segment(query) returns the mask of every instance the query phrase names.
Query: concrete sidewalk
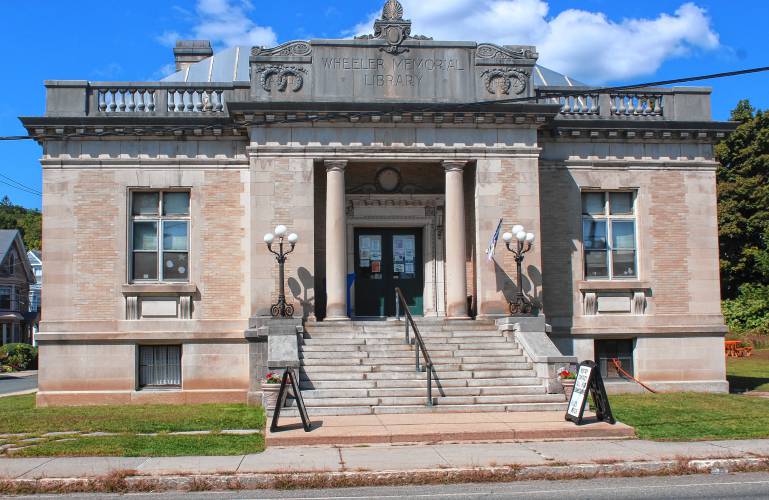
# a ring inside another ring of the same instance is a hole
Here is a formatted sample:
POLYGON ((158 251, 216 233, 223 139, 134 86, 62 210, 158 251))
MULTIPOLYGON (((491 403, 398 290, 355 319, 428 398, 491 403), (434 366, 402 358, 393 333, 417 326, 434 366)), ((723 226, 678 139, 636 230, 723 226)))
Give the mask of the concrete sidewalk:
POLYGON ((631 438, 635 436, 633 428, 619 422, 613 425, 603 422, 596 422, 593 414, 587 414, 584 425, 577 426, 565 420, 563 412, 541 411, 535 412, 436 413, 410 414, 389 414, 342 416, 324 416, 311 419, 314 427, 311 432, 304 432, 299 418, 286 417, 279 420, 279 430, 275 432, 266 431, 266 442, 268 446, 331 445, 344 445, 386 443, 394 444, 401 443, 466 442, 496 440, 568 439, 577 438, 631 438))
POLYGON ((83 478, 102 476, 114 471, 131 471, 140 476, 236 475, 280 473, 404 472, 505 467, 548 466, 580 466, 618 464, 635 464, 640 467, 655 462, 686 459, 746 459, 769 458, 769 440, 713 441, 678 443, 631 440, 570 440, 562 441, 417 445, 382 445, 360 446, 273 447, 260 454, 241 456, 213 457, 126 458, 93 457, 53 458, 0 458, 0 479, 83 478))

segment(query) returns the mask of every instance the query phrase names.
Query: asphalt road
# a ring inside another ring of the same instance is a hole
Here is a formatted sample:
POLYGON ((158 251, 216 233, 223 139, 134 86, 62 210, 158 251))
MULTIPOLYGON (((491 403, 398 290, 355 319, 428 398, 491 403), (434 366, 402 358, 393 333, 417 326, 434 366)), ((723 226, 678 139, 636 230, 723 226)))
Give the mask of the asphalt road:
MULTIPOLYGON (((572 500, 579 499, 601 500, 654 499, 769 499, 769 473, 751 473, 747 474, 725 474, 671 477, 627 478, 569 481, 535 481, 500 484, 475 484, 440 486, 364 488, 325 490, 275 491, 260 491, 181 493, 114 495, 65 495, 60 497, 70 498, 123 500, 127 498, 145 500, 155 499, 170 500, 257 499, 329 500, 385 499, 462 499, 511 498, 572 500)), ((42 498, 38 497, 16 497, 21 498, 42 498)))
POLYGON ((23 377, 13 374, 0 374, 0 394, 6 394, 35 389, 37 388, 37 384, 38 378, 36 372, 35 374, 23 377))

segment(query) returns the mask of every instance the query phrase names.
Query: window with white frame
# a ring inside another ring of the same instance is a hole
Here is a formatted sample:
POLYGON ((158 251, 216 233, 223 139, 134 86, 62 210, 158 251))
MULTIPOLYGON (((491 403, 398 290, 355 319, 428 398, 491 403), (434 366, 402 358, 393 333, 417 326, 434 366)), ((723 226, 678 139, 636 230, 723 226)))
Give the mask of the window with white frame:
POLYGON ((139 379, 138 383, 140 388, 181 387, 181 345, 143 345, 139 347, 139 379))
POLYGON ((582 195, 584 270, 586 279, 637 279, 637 251, 636 242, 635 193, 631 191, 613 191, 609 192, 593 191, 584 191, 582 195))
POLYGON ((190 213, 190 191, 132 191, 131 196, 131 229, 130 276, 133 281, 189 281, 189 235, 190 213))
POLYGON ((11 310, 12 306, 13 298, 14 291, 12 286, 0 286, 0 309, 5 310, 11 310))

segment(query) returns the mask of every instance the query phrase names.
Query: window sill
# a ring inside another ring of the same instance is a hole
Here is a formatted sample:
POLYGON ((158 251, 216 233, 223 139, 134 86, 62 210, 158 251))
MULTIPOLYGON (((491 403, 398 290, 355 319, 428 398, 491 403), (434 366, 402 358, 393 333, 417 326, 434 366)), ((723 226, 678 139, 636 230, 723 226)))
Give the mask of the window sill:
POLYGON ((651 285, 648 281, 628 280, 594 280, 596 281, 589 280, 578 282, 579 291, 610 291, 617 290, 621 291, 628 290, 646 290, 651 289, 651 285))
POLYGON ((123 295, 139 295, 158 294, 162 295, 174 294, 191 295, 197 293, 197 288, 195 284, 191 283, 135 283, 133 284, 124 284, 121 289, 123 295))

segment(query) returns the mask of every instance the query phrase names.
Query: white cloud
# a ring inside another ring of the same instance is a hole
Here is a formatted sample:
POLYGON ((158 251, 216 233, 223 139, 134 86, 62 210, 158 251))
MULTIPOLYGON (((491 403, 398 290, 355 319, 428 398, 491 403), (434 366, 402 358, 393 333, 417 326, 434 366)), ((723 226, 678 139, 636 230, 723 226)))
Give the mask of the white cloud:
POLYGON ((174 45, 179 38, 189 38, 210 40, 215 47, 229 47, 241 45, 250 46, 272 46, 277 45, 277 35, 271 27, 257 25, 249 16, 255 9, 250 0, 197 0, 194 13, 186 11, 180 11, 186 21, 191 21, 193 25, 190 31, 182 34, 176 31, 167 31, 158 37, 158 41, 166 45, 174 45))
MULTIPOLYGON (((413 20, 413 33, 426 35, 445 40, 475 40, 503 44, 529 44, 538 46, 541 64, 587 82, 597 84, 613 80, 622 80, 655 73, 666 60, 687 55, 694 50, 713 50, 720 46, 718 35, 713 29, 706 11, 693 3, 684 3, 672 14, 662 13, 652 18, 635 18, 612 21, 604 13, 573 9, 566 10, 553 17, 548 17, 549 5, 546 0, 401 0, 407 17, 413 20)), ((377 12, 351 30, 356 34, 370 33, 374 20, 381 13, 377 12)))

